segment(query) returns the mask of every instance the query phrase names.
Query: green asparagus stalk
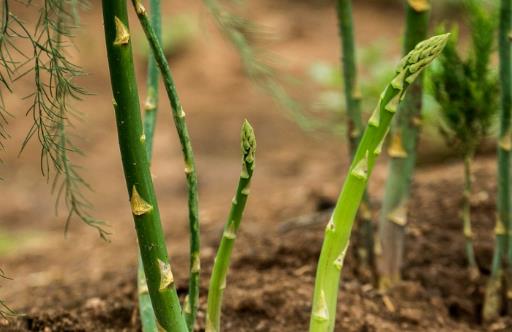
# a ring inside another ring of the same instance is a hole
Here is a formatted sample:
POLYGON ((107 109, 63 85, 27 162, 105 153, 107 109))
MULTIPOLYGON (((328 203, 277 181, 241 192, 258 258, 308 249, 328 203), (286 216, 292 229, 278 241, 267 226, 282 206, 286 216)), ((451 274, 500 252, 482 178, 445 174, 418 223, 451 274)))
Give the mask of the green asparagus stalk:
POLYGON ((472 172, 473 152, 470 152, 468 155, 464 156, 464 181, 463 204, 462 212, 463 226, 463 232, 465 239, 465 247, 469 270, 470 280, 477 280, 480 274, 479 269, 476 261, 473 244, 473 236, 471 220, 471 201, 472 179, 472 172))
MULTIPOLYGON (((337 0, 337 12, 339 28, 339 32, 342 43, 342 58, 345 94, 348 119, 348 136, 351 159, 354 156, 364 128, 361 113, 361 96, 357 84, 356 51, 354 37, 352 13, 352 4, 351 0, 337 0)), ((367 192, 365 192, 359 213, 362 223, 362 232, 364 239, 364 256, 369 267, 373 270, 375 260, 374 257, 374 239, 369 196, 367 192)))
MULTIPOLYGON (((391 140, 388 151, 390 158, 389 167, 381 213, 379 220, 377 247, 379 280, 379 286, 384 289, 394 284, 400 280, 400 274, 404 253, 404 246, 405 228, 407 221, 407 206, 416 157, 416 148, 421 117, 423 84, 420 76, 411 87, 410 91, 404 100, 396 117, 393 122, 391 130, 391 140)), ((408 53, 419 42, 427 37, 429 18, 429 1, 408 1, 406 8, 406 27, 404 43, 404 54, 408 53)))
POLYGON ((179 99, 172 75, 162 47, 157 35, 151 24, 146 10, 140 0, 132 0, 133 5, 150 46, 164 81, 164 85, 171 105, 174 122, 182 148, 182 152, 184 157, 186 180, 188 185, 188 197, 190 240, 190 269, 189 292, 187 298, 187 302, 184 306, 184 313, 188 328, 192 332, 195 322, 198 308, 199 290, 200 266, 200 239, 199 222, 198 201, 197 178, 194 157, 187 126, 185 119, 185 113, 179 99))
MULTIPOLYGON (((159 70, 155 59, 152 55, 148 57, 147 82, 146 84, 147 88, 147 94, 144 107, 145 112, 144 115, 144 131, 146 138, 146 142, 148 155, 148 159, 151 160, 152 154, 153 140, 156 123, 159 100, 158 88, 159 86, 159 70)), ((152 26, 159 41, 161 42, 161 9, 160 0, 150 0, 150 21, 152 26)))
POLYGON ((226 223, 224 229, 223 235, 215 259, 209 286, 208 300, 206 322, 206 332, 220 332, 221 309, 223 293, 226 285, 226 279, 229 268, 231 255, 246 203, 248 198, 250 185, 255 165, 255 161, 256 141, 253 129, 247 120, 243 124, 241 134, 242 169, 235 196, 232 201, 231 209, 226 223))
MULTIPOLYGON (((144 117, 144 134, 146 138, 146 151, 148 160, 151 164, 152 157, 154 133, 156 125, 159 97, 158 91, 159 87, 159 69, 153 56, 148 56, 147 83, 147 94, 144 108, 145 112, 144 117)), ((142 328, 143 332, 151 332, 157 330, 156 321, 147 288, 142 262, 139 255, 138 270, 139 308, 142 328)), ((150 19, 151 23, 154 28, 158 38, 161 42, 161 11, 160 0, 150 0, 150 19)))
POLYGON ((145 145, 145 137, 143 133, 136 82, 128 21, 127 9, 125 0, 103 0, 102 3, 107 52, 118 132, 118 136, 126 182, 131 204, 138 240, 149 292, 156 317, 161 329, 168 331, 185 332, 187 329, 177 294, 171 267, 169 261, 155 193, 151 177, 145 145))
POLYGON ((439 55, 448 40, 449 34, 445 34, 433 37, 418 44, 408 55, 403 58, 398 67, 394 78, 381 95, 378 105, 369 120, 353 160, 332 216, 325 230, 325 236, 317 268, 310 326, 310 332, 333 331, 335 322, 336 308, 340 276, 348 246, 352 225, 365 190, 366 184, 375 164, 376 159, 381 152, 383 143, 400 100, 404 97, 405 91, 418 77, 426 66, 439 55))
POLYGON ((512 4, 511 0, 501 0, 499 31, 499 55, 500 63, 501 105, 499 138, 498 151, 498 179, 497 218, 495 230, 496 241, 491 270, 491 275, 487 284, 483 310, 483 320, 488 321, 497 318, 501 310, 502 305, 503 285, 503 266, 512 262, 512 239, 510 233, 511 224, 510 211, 511 207, 510 200, 510 154, 512 146, 511 141, 511 131, 512 81, 511 82, 512 72, 511 53, 509 35, 512 26, 511 22, 512 16, 512 4))

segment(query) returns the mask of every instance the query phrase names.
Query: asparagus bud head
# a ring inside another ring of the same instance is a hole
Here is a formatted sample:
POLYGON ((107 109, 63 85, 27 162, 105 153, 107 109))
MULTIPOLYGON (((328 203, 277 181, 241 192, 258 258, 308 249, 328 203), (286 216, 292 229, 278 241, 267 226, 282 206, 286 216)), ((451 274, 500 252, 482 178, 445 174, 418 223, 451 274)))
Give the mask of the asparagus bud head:
POLYGON ((255 160, 256 140, 253 128, 247 120, 245 120, 242 126, 241 133, 241 146, 243 161, 248 163, 253 164, 255 160))
POLYGON ((397 69, 395 78, 392 82, 392 86, 400 91, 400 95, 402 98, 406 87, 414 81, 419 76, 423 69, 427 67, 434 59, 438 57, 444 48, 450 36, 450 33, 434 36, 417 44, 415 48, 402 59, 397 69))

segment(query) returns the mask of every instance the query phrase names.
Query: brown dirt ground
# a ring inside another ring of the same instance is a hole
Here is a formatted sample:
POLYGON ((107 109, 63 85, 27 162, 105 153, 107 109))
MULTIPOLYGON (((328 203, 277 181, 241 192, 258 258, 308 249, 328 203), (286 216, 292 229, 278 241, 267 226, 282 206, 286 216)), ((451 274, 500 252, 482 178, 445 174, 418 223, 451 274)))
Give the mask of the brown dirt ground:
MULTIPOLYGON (((244 78, 235 52, 219 35, 199 2, 175 1, 165 7, 166 12, 198 13, 203 33, 192 42, 184 53, 172 60, 176 80, 186 111, 197 157, 201 199, 203 278, 199 329, 203 324, 206 287, 214 253, 239 170, 239 127, 244 117, 252 121, 258 137, 257 171, 226 291, 223 321, 225 331, 306 331, 308 322, 315 267, 321 244, 326 211, 333 204, 347 166, 346 149, 343 141, 328 135, 304 133, 244 78), (320 221, 313 225, 282 232, 280 227, 301 214, 320 221)), ((37 144, 32 145, 17 159, 18 146, 30 123, 20 114, 11 124, 11 139, 7 144, 2 187, 4 199, 0 201, 0 229, 17 244, 0 256, 1 266, 14 281, 1 282, 0 297, 25 316, 0 327, 0 331, 140 331, 136 304, 135 273, 136 259, 135 236, 128 207, 116 138, 99 8, 95 6, 82 17, 87 32, 78 35, 79 60, 89 74, 82 82, 94 94, 76 107, 86 115, 86 122, 77 125, 87 157, 79 160, 87 171, 85 175, 95 189, 91 196, 96 215, 110 221, 112 234, 112 243, 103 243, 93 231, 79 223, 73 223, 68 236, 63 236, 62 216, 56 219, 47 184, 40 177, 37 144)), ((489 326, 480 325, 479 316, 483 287, 492 251, 492 232, 494 220, 495 162, 493 157, 478 158, 475 173, 474 223, 477 235, 476 248, 484 279, 478 284, 469 284, 466 274, 460 221, 456 212, 461 200, 462 172, 460 163, 446 163, 421 167, 415 179, 408 236, 404 284, 385 295, 377 293, 358 258, 357 250, 351 250, 344 272, 336 331, 504 331, 512 329, 512 320, 504 318, 489 326)), ((335 64, 339 55, 335 17, 329 1, 265 1, 250 5, 251 18, 279 32, 268 47, 285 60, 281 64, 288 71, 301 76, 316 58, 335 64)), ((164 103, 157 132, 153 170, 170 252, 180 293, 186 293, 187 243, 185 188, 179 145, 170 123, 169 108, 164 103)), ((389 40, 391 52, 399 53, 401 10, 372 4, 358 3, 355 9, 358 42, 364 46, 377 38, 389 40)), ((386 168, 383 162, 376 169, 369 188, 377 201, 381 198, 386 168)), ((22 80, 7 101, 13 110, 25 108, 20 99, 31 87, 22 80)), ((312 98, 315 91, 304 84, 295 88, 298 97, 312 98)), ((137 69, 142 84, 144 75, 144 65, 137 69)), ((351 243, 354 248, 358 242, 357 236, 351 243)))

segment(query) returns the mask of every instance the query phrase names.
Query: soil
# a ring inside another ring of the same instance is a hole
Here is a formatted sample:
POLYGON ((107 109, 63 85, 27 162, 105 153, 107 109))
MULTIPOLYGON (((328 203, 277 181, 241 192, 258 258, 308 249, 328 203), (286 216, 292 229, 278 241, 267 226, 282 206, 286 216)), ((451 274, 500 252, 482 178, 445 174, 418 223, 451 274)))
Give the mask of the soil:
MULTIPOLYGON (((252 122, 258 138, 257 169, 246 214, 236 246, 225 295, 222 320, 224 331, 307 331, 316 263, 321 245, 324 226, 342 183, 348 163, 345 143, 338 136, 305 133, 279 108, 244 78, 236 53, 218 33, 199 2, 174 1, 165 5, 165 12, 189 13, 200 17, 201 33, 170 61, 186 111, 198 163, 202 233, 202 282, 198 330, 202 332, 208 279, 215 251, 239 171, 239 126, 245 117, 252 122)), ((30 122, 20 114, 12 123, 11 140, 7 143, 2 174, 6 174, 2 187, 4 199, 0 201, 0 229, 10 241, 0 252, 1 267, 13 280, 1 282, 0 297, 22 315, 10 321, 0 321, 0 331, 140 331, 136 297, 136 242, 126 196, 116 138, 99 8, 95 4, 81 19, 88 33, 79 33, 77 58, 89 73, 82 83, 94 94, 76 107, 86 115, 84 123, 77 124, 76 130, 84 139, 79 143, 88 156, 79 160, 95 192, 89 195, 96 215, 110 222, 112 236, 110 244, 101 241, 93 230, 74 221, 67 236, 63 236, 63 216, 55 217, 52 198, 45 180, 40 178, 38 146, 32 143, 19 159, 18 146, 30 122)), ((512 319, 504 317, 489 325, 483 325, 480 319, 483 292, 492 256, 496 185, 496 161, 493 155, 481 155, 476 160, 473 211, 476 252, 482 275, 478 282, 470 282, 466 270, 462 231, 458 211, 462 198, 462 164, 454 159, 420 165, 414 180, 407 237, 404 282, 387 293, 378 292, 357 250, 360 240, 356 229, 346 261, 340 293, 336 331, 511 331, 512 319)), ((250 5, 251 18, 278 31, 277 39, 267 46, 286 61, 286 70, 302 77, 312 62, 319 58, 335 65, 338 58, 336 20, 330 1, 280 1, 262 0, 250 5)), ((163 104, 155 144, 153 171, 176 281, 181 297, 187 293, 188 242, 185 185, 179 145, 170 123, 169 108, 163 104)), ((377 2, 356 2, 355 21, 361 23, 356 37, 362 46, 377 39, 388 39, 392 54, 399 54, 401 8, 382 6, 377 2)), ((374 172, 370 185, 376 220, 386 174, 386 160, 381 160, 374 172)), ((26 107, 19 99, 30 89, 29 80, 17 83, 18 93, 7 97, 6 103, 14 109, 26 107)), ((304 83, 293 90, 297 96, 314 99, 315 89, 304 83)), ((142 87, 145 68, 140 64, 138 74, 142 87)), ((436 159, 425 155, 422 160, 436 159)))

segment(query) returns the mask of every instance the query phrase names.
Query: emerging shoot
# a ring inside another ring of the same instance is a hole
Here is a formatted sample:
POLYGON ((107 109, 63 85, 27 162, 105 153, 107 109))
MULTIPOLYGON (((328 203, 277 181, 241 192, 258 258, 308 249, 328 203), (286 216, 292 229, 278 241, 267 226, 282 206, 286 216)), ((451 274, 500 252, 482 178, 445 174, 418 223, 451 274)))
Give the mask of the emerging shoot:
POLYGON ((250 185, 255 165, 256 140, 253 129, 247 120, 242 124, 241 137, 242 169, 237 188, 228 217, 214 263, 209 288, 206 321, 206 332, 220 332, 220 327, 221 311, 223 292, 226 285, 226 280, 229 268, 231 255, 244 210, 248 197, 248 189, 250 185))
POLYGON ((393 117, 395 113, 389 111, 386 107, 393 99, 398 98, 402 99, 405 95, 406 90, 422 70, 427 66, 440 54, 449 38, 449 34, 436 36, 419 43, 410 53, 403 58, 397 69, 393 84, 389 84, 382 95, 380 102, 380 123, 379 127, 367 126, 357 150, 332 216, 333 230, 326 232, 318 264, 310 325, 310 332, 329 332, 334 330, 339 283, 344 253, 348 247, 352 226, 368 180, 376 161, 376 155, 372 152, 376 150, 388 131, 393 117))

